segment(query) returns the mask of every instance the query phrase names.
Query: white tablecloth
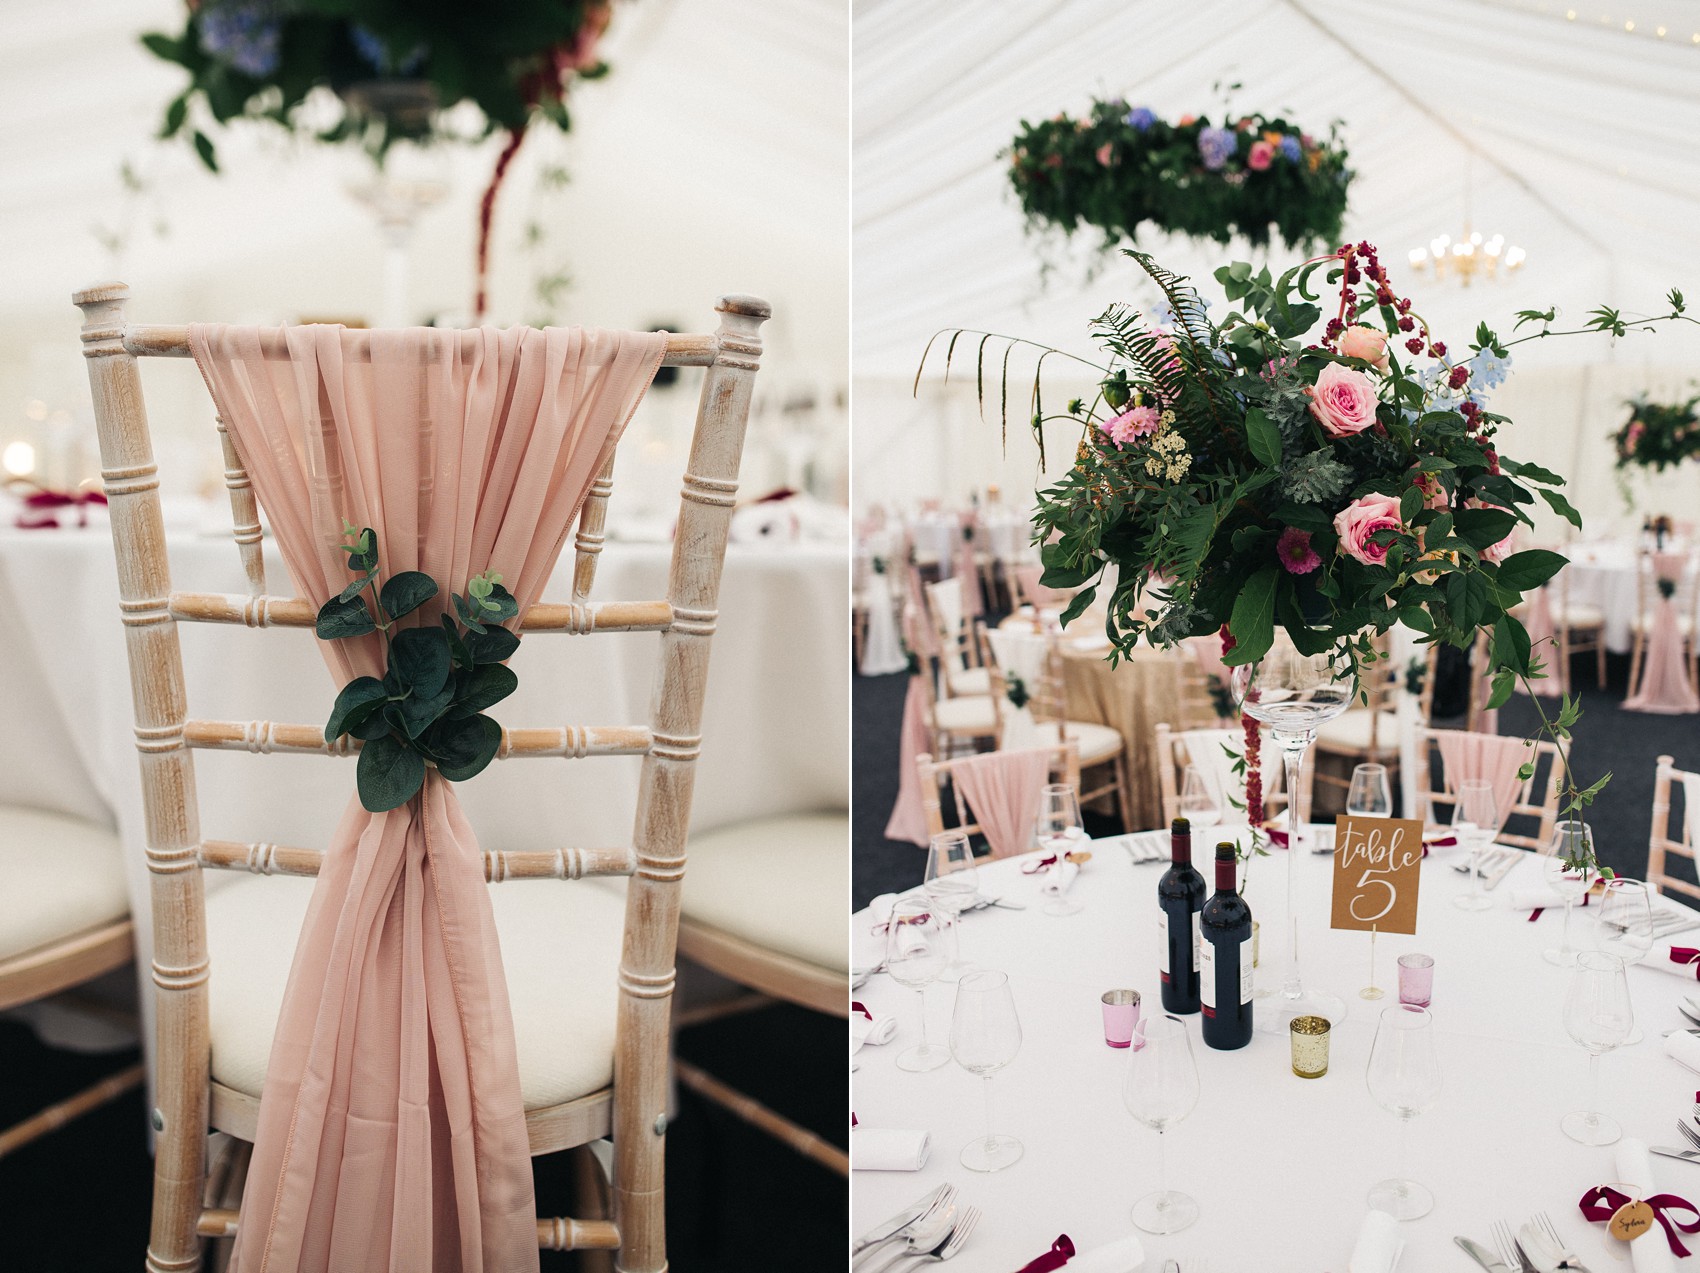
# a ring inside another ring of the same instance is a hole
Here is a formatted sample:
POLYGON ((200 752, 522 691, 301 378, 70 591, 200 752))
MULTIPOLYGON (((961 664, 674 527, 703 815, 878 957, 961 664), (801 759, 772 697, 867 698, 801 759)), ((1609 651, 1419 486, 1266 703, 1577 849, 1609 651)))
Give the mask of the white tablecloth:
POLYGON ((1598 606, 1605 615, 1604 637, 1607 649, 1617 653, 1628 653, 1632 647, 1633 625, 1637 605, 1636 574, 1639 553, 1635 544, 1627 539, 1572 544, 1565 550, 1572 563, 1566 569, 1570 604, 1598 606))
MULTIPOLYGON (((131 700, 111 542, 104 528, 0 533, 0 800, 115 821, 125 842, 141 967, 150 959, 148 884, 131 700)), ((730 548, 720 594, 721 621, 713 646, 691 825, 702 832, 747 818, 848 807, 848 559, 844 545, 730 548)), ((584 760, 524 759, 498 763, 457 790, 484 847, 520 850, 630 844, 640 762, 635 756, 584 760)), ((337 689, 309 631, 181 624, 190 716, 323 724, 337 689)), ((195 761, 203 837, 321 847, 354 789, 353 763, 338 758, 200 751, 195 761)), ((521 689, 492 712, 509 726, 647 724, 658 635, 529 636, 513 662, 521 689)), ((602 556, 593 597, 609 601, 665 597, 669 546, 608 544, 602 556)), ((180 590, 247 591, 231 539, 172 532, 173 586, 180 590)), ((570 598, 572 553, 565 553, 545 600, 570 598)), ((291 592, 285 568, 267 543, 268 585, 273 594, 291 592)), ((209 889, 228 882, 228 872, 207 872, 209 889)))
MULTIPOLYGON (((1375 1003, 1356 995, 1368 979, 1368 936, 1326 929, 1330 858, 1306 853, 1294 862, 1307 979, 1348 999, 1349 1019, 1333 1030, 1330 1072, 1317 1081, 1291 1075, 1287 1037, 1258 1033, 1243 1051, 1215 1052, 1202 1045, 1197 1015, 1186 1018, 1202 1081, 1199 1107, 1169 1133, 1169 1186, 1192 1194, 1202 1209, 1194 1227, 1168 1238, 1141 1234, 1150 1273, 1172 1256, 1184 1270, 1206 1255, 1213 1273, 1343 1273, 1373 1184, 1397 1173, 1397 1120, 1370 1098, 1364 1077, 1376 1019, 1396 998, 1396 955, 1420 950, 1436 958, 1433 1008, 1443 1067, 1443 1095, 1411 1125, 1409 1172, 1437 1197, 1430 1215, 1399 1226, 1406 1245, 1400 1273, 1472 1268, 1451 1240, 1458 1233, 1486 1242, 1493 1219, 1521 1221, 1544 1209, 1591 1270, 1627 1268, 1621 1245, 1582 1221, 1575 1205, 1589 1187, 1613 1180, 1612 1150, 1578 1146, 1559 1131, 1561 1115, 1587 1105, 1587 1055, 1564 1034, 1561 1011, 1569 974, 1544 962, 1540 950, 1558 941, 1563 912, 1549 909, 1536 924, 1507 909, 1510 892, 1538 881, 1538 862, 1523 861, 1494 892, 1495 909, 1468 913, 1451 905, 1465 878, 1450 868, 1457 850, 1443 849, 1424 863, 1416 937, 1379 937, 1376 976, 1388 995, 1375 1003)), ((935 1147, 922 1172, 856 1172, 852 1194, 852 1230, 858 1234, 945 1178, 986 1215, 952 1267, 960 1273, 1007 1273, 1044 1251, 1060 1232, 1086 1251, 1130 1232, 1129 1206, 1157 1187, 1156 1137, 1121 1104, 1120 1082, 1130 1054, 1103 1044, 1099 997, 1107 988, 1136 988, 1146 1013, 1160 1011, 1155 892, 1162 864, 1135 865, 1113 845, 1093 858, 1072 888, 1085 909, 1062 919, 1040 914, 1037 877, 1020 875, 1021 857, 980 868, 986 892, 1029 904, 1025 912, 991 908, 966 915, 960 934, 964 960, 1009 972, 1025 1038, 1018 1058, 992 1080, 997 1129, 1022 1138, 1027 1152, 1017 1164, 991 1176, 967 1171, 957 1155, 985 1126, 980 1080, 953 1064, 923 1075, 898 1071, 893 1060, 917 1038, 916 994, 877 975, 856 996, 874 1012, 898 1015, 897 1039, 857 1053, 852 1106, 868 1128, 929 1128, 935 1147)), ((1661 1031, 1683 1022, 1674 1005, 1696 982, 1632 966, 1631 991, 1646 1040, 1602 1058, 1603 1110, 1652 1145, 1679 1142, 1674 1122, 1693 1106, 1700 1078, 1662 1053, 1661 1031)), ((1247 901, 1263 925, 1263 951, 1279 946, 1285 865, 1280 851, 1253 866, 1247 901)), ((1700 1200, 1700 1167, 1654 1156, 1657 1186, 1700 1200)), ((931 1038, 947 1042, 954 987, 939 983, 927 991, 931 1038)), ((852 920, 852 965, 863 966, 878 946, 864 912, 852 920)), ((1587 909, 1573 917, 1573 937, 1588 937, 1587 909)))

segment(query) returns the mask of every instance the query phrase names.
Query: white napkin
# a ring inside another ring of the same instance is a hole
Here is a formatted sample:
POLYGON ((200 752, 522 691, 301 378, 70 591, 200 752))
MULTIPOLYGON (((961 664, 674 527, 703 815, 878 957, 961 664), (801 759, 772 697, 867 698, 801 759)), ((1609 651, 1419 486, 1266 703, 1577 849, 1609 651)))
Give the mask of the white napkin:
MULTIPOLYGON (((1627 1187, 1631 1193, 1643 1197, 1656 1193, 1650 1161, 1645 1143, 1638 1139, 1626 1137, 1616 1147, 1614 1161, 1616 1181, 1627 1187)), ((1677 1258, 1671 1252, 1662 1226, 1656 1226, 1652 1232, 1628 1244, 1635 1273, 1674 1273, 1677 1258)), ((1667 1050, 1671 1041, 1679 1037, 1695 1043, 1694 1037, 1683 1034, 1667 1040, 1667 1050)))
POLYGON ((1700 948, 1700 938, 1691 935, 1685 939, 1675 942, 1656 942, 1639 966, 1677 975, 1700 986, 1700 978, 1697 978, 1695 964, 1679 963, 1671 958, 1673 946, 1682 946, 1690 950, 1700 948))
POLYGON ((1690 1069, 1700 1073, 1700 1036, 1691 1035, 1684 1029, 1667 1036, 1664 1041, 1665 1051, 1671 1056, 1690 1069))
POLYGON ((1077 864, 1064 860, 1044 870, 1041 881, 1041 890, 1043 894, 1060 896, 1066 893, 1072 885, 1080 869, 1077 864))
POLYGON ((904 1130, 855 1127, 850 1134, 850 1155, 852 1170, 903 1171, 917 1171, 922 1169, 930 1152, 930 1133, 923 1130, 904 1130))
POLYGON ((894 1015, 877 1013, 870 1018, 852 1010, 850 1017, 850 1027, 853 1053, 865 1045, 882 1045, 891 1041, 897 1032, 898 1024, 894 1015))
POLYGON ((1131 1234, 1077 1255, 1066 1264, 1071 1273, 1138 1273, 1145 1268, 1145 1254, 1137 1236, 1131 1234))
MULTIPOLYGON (((1510 891, 1507 898, 1510 909, 1527 911, 1538 908, 1562 909, 1566 901, 1556 891, 1543 884, 1521 886, 1510 891)), ((1581 899, 1577 898, 1575 904, 1581 906, 1581 899)))
POLYGON ((1398 1221, 1387 1212, 1372 1209, 1367 1212, 1361 1225, 1348 1267, 1349 1273, 1393 1273, 1403 1248, 1398 1221))

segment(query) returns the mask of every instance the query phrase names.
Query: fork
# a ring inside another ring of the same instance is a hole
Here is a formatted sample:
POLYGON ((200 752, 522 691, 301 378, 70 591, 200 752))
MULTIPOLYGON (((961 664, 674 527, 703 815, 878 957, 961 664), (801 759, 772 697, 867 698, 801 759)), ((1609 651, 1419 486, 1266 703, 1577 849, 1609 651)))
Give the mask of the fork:
POLYGON ((910 1269, 924 1263, 948 1260, 958 1253, 973 1231, 981 1215, 980 1209, 971 1205, 965 1207, 955 1226, 933 1250, 912 1253, 902 1258, 911 1260, 910 1269))
POLYGON ((1495 1220, 1491 1227, 1491 1232, 1502 1262, 1511 1267, 1523 1270, 1523 1273, 1534 1273, 1531 1265, 1519 1247, 1507 1223, 1495 1220))
MULTIPOLYGON (((1576 1259, 1575 1255, 1567 1246, 1557 1232, 1555 1227, 1545 1211, 1535 1214, 1532 1220, 1536 1227, 1550 1239, 1560 1256, 1557 1268, 1572 1273, 1588 1273, 1585 1267, 1576 1259)), ((1700 1104, 1695 1109, 1700 1113, 1700 1104)))
POLYGON ((1700 1136, 1685 1122, 1679 1122, 1678 1126, 1681 1133, 1695 1150, 1700 1150, 1700 1136))

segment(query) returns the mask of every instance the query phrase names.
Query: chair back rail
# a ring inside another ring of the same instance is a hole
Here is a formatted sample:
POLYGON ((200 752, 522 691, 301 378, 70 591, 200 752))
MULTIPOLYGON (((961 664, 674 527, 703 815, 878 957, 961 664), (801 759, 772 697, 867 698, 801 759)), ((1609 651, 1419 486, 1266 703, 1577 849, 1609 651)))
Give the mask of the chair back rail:
MULTIPOLYGON (((1159 723, 1154 732, 1164 826, 1168 826, 1180 812, 1181 779, 1187 765, 1192 763, 1188 735, 1223 732, 1243 738, 1239 730, 1222 730, 1218 727, 1207 727, 1201 730, 1176 730, 1167 723, 1159 723)), ((1265 730, 1261 742, 1265 773, 1264 804, 1266 819, 1288 807, 1290 794, 1285 787, 1284 768, 1272 762, 1276 754, 1272 740, 1265 730)), ((1306 750, 1300 773, 1298 796, 1300 821, 1308 821, 1312 804, 1316 752, 1314 747, 1306 750)))
POLYGON ((1700 886, 1670 874, 1666 868, 1668 856, 1673 854, 1695 863, 1700 846, 1696 844, 1688 829, 1694 819, 1693 811, 1686 808, 1686 789, 1684 817, 1673 829, 1671 812, 1672 781, 1682 781, 1695 775, 1691 772, 1676 769, 1673 756, 1659 755, 1656 764, 1648 863, 1646 881, 1661 894, 1672 890, 1700 901, 1700 886))
MULTIPOLYGON (((619 1266, 635 1273, 665 1270, 663 1159, 669 1056, 668 1024, 686 840, 710 643, 718 618, 718 591, 767 303, 732 294, 719 300, 720 327, 712 335, 669 335, 663 365, 707 367, 686 471, 665 601, 589 604, 611 485, 611 461, 599 472, 579 516, 571 604, 537 604, 526 615, 522 632, 656 631, 662 635, 649 726, 506 729, 498 757, 642 755, 632 848, 483 854, 486 879, 569 878, 630 875, 621 961, 611 1121, 599 1114, 611 1100, 607 1092, 526 1116, 534 1155, 615 1133, 613 1221, 538 1220, 541 1246, 619 1248, 619 1266)), ((125 285, 103 283, 77 293, 116 555, 120 602, 133 689, 152 898, 159 1142, 147 1267, 155 1273, 193 1269, 199 1265, 198 1226, 233 1232, 233 1219, 203 1210, 204 1146, 212 1100, 206 996, 208 973, 202 866, 247 869, 263 874, 317 874, 317 852, 285 846, 200 839, 193 757, 196 748, 353 754, 348 738, 329 746, 314 726, 190 719, 177 625, 178 621, 311 628, 317 606, 267 592, 253 487, 228 430, 219 429, 236 539, 249 587, 248 596, 173 592, 138 357, 189 357, 188 327, 127 324, 125 285)), ((225 1103, 251 1132, 254 1102, 219 1088, 225 1103)), ((287 357, 282 343, 271 342, 267 356, 287 357)))
MULTIPOLYGON (((930 838, 947 830, 960 831, 971 838, 982 833, 977 819, 966 803, 959 784, 950 781, 954 769, 974 757, 935 760, 931 755, 923 754, 915 758, 921 781, 921 797, 930 838), (956 823, 946 826, 943 814, 943 790, 948 781, 950 786, 956 823)), ((1050 760, 1049 781, 1056 783, 1065 783, 1079 790, 1080 772, 1077 743, 1071 740, 1049 746, 1050 760)))
MULTIPOLYGON (((1543 854, 1551 852, 1553 832, 1558 816, 1560 765, 1557 744, 1540 739, 1530 753, 1536 765, 1535 773, 1521 785, 1518 797, 1506 815, 1506 822, 1515 817, 1534 819, 1538 829, 1532 834, 1502 832, 1495 838, 1498 843, 1530 849, 1543 854)), ((1448 819, 1455 800, 1445 789, 1444 778, 1435 765, 1439 737, 1450 731, 1418 728, 1415 740, 1415 777, 1416 807, 1406 817, 1421 818, 1426 825, 1437 825, 1436 805, 1446 806, 1448 819)))

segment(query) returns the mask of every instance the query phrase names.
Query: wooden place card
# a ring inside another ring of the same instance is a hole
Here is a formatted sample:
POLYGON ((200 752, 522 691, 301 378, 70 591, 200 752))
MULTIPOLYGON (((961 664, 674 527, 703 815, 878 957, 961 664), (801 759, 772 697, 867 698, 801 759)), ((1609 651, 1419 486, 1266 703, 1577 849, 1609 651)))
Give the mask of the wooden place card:
POLYGON ((1331 922, 1331 928, 1411 934, 1415 932, 1422 849, 1422 821, 1417 819, 1393 819, 1342 815, 1336 821, 1331 922))

